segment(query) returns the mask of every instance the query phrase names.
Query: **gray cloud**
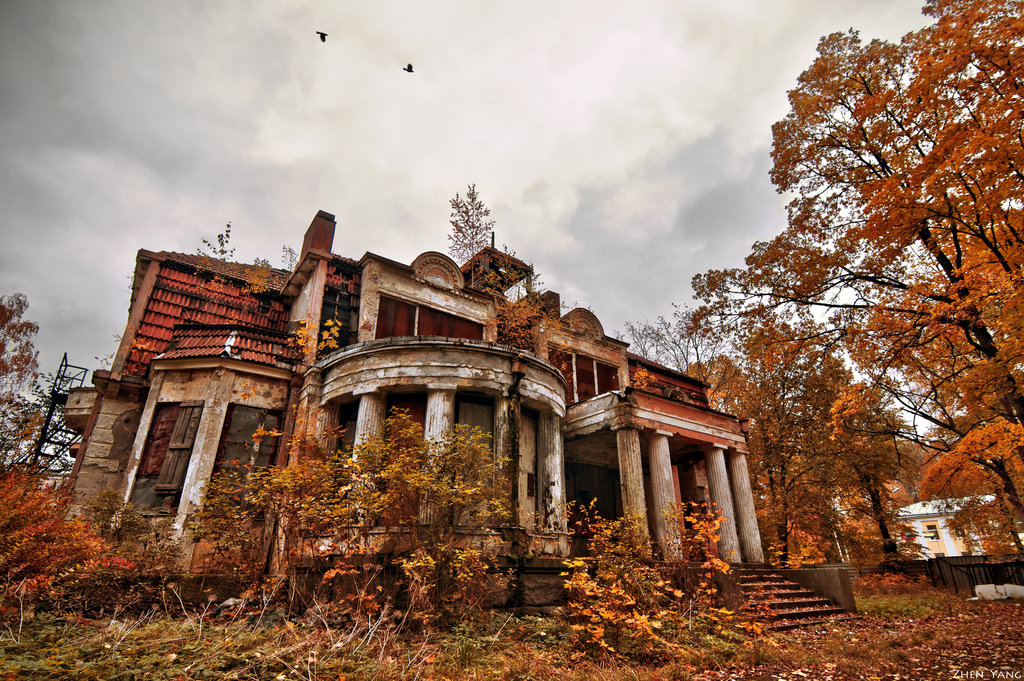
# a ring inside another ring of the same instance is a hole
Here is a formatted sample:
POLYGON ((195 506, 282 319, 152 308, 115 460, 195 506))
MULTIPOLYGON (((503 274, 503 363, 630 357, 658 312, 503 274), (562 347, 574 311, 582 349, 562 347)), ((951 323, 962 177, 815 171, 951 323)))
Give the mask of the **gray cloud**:
POLYGON ((754 239, 766 238, 782 226, 782 204, 768 183, 770 124, 786 113, 785 93, 811 59, 819 35, 853 26, 891 40, 922 23, 917 0, 672 2, 475 3, 463 1, 363 3, 143 3, 107 0, 86 4, 39 0, 0 3, 0 200, 3 204, 0 292, 23 291, 29 298, 44 369, 54 367, 65 349, 81 365, 110 352, 127 315, 128 280, 138 248, 192 251, 231 220, 239 259, 277 258, 283 243, 298 247, 305 227, 318 208, 339 216, 335 251, 357 257, 368 249, 407 262, 422 250, 445 250, 449 197, 473 181, 498 222, 498 239, 538 266, 547 284, 596 311, 609 331, 629 320, 654 316, 689 298, 691 275, 707 268, 739 265, 754 239), (414 75, 400 68, 414 62, 414 75))

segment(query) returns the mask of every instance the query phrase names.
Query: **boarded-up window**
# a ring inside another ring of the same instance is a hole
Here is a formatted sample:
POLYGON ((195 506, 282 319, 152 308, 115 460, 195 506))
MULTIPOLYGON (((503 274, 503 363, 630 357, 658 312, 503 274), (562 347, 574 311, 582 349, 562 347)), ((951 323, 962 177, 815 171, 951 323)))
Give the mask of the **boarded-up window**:
POLYGON ((594 360, 588 357, 576 355, 575 360, 577 395, 577 400, 582 401, 588 399, 596 395, 595 379, 594 360))
POLYGON ((419 310, 418 329, 418 335, 431 336, 451 336, 453 331, 454 320, 453 316, 440 311, 420 306, 419 310))
POLYGON ((162 403, 156 405, 147 439, 144 448, 138 476, 158 476, 167 451, 168 443, 178 417, 179 403, 162 403))
POLYGON ((215 472, 224 469, 240 468, 248 470, 255 467, 265 467, 270 463, 276 450, 279 437, 271 434, 277 430, 281 419, 277 413, 236 404, 229 404, 214 467, 215 472))
POLYGON ((375 338, 383 338, 415 335, 415 325, 416 307, 407 303, 391 298, 382 296, 379 304, 375 338))
POLYGON ((474 340, 483 340, 483 325, 458 317, 454 317, 453 329, 450 337, 474 340))
POLYGON ((202 402, 171 403, 158 404, 155 409, 132 492, 131 502, 140 508, 145 507, 170 512, 176 505, 187 471, 202 412, 202 402))
POLYGON ((619 389, 618 372, 618 368, 612 365, 607 364, 596 361, 598 394, 601 394, 619 389))
POLYGON ((174 493, 180 491, 187 471, 190 458, 202 411, 202 402, 198 403, 183 403, 180 408, 177 420, 168 443, 167 454, 160 472, 155 489, 159 493, 174 493))
POLYGON ((418 311, 417 334, 423 336, 439 336, 451 338, 482 339, 482 325, 431 308, 420 306, 418 311))

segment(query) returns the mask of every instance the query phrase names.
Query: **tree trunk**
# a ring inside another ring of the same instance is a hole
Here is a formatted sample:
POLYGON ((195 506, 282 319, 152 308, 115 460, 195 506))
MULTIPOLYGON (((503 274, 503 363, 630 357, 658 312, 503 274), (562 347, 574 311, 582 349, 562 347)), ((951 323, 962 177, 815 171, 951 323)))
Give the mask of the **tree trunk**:
POLYGON ((1000 460, 993 460, 983 464, 996 475, 999 479, 1005 494, 1005 498, 1010 504, 1018 521, 1024 522, 1024 504, 1014 482, 1007 469, 1004 461, 1000 460))
POLYGON ((880 533, 882 540, 883 563, 887 565, 893 563, 898 554, 898 546, 896 541, 892 537, 888 527, 885 509, 883 504, 880 489, 869 481, 865 481, 868 488, 872 516, 876 523, 880 533))

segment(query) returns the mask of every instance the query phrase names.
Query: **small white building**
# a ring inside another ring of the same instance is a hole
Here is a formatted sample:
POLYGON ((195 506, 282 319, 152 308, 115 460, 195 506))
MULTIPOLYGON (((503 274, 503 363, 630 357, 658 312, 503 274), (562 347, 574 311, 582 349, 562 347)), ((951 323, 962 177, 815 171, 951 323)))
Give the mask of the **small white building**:
POLYGON ((958 509, 958 499, 950 500, 936 500, 919 502, 903 507, 898 511, 900 520, 911 527, 914 532, 905 539, 914 539, 921 547, 924 558, 952 557, 972 554, 971 543, 953 535, 946 522, 958 509))

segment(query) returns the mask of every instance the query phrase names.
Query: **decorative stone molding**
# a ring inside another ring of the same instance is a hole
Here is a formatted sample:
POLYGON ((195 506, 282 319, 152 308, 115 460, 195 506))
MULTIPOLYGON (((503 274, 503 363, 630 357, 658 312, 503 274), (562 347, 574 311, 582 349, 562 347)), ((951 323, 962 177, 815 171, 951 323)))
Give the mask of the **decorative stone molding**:
POLYGON ((571 330, 579 334, 597 339, 603 339, 605 334, 602 325, 596 316, 590 311, 584 308, 575 308, 564 315, 562 318, 567 324, 571 330))
POLYGON ((460 290, 464 287, 465 283, 461 270, 453 260, 441 253, 432 251, 428 251, 418 256, 413 262, 411 266, 418 276, 429 282, 449 288, 460 290))

